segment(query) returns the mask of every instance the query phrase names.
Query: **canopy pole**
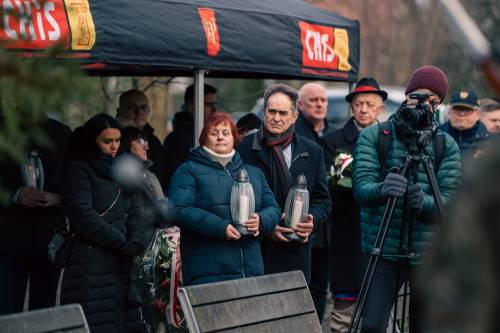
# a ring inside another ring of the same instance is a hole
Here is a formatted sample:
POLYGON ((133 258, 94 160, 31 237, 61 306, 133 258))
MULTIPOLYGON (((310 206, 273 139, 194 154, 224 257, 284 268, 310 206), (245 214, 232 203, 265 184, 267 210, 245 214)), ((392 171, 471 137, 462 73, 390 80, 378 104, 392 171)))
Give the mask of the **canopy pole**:
POLYGON ((194 140, 194 147, 198 146, 198 139, 201 133, 202 128, 204 123, 204 77, 205 69, 195 69, 194 78, 195 96, 195 110, 194 119, 195 123, 194 140))

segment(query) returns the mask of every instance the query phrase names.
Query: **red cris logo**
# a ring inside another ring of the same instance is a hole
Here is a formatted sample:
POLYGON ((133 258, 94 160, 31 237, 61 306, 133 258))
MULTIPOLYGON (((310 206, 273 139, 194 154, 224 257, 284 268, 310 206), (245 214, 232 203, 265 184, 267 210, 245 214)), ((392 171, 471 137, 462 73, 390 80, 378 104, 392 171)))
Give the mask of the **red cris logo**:
POLYGON ((327 26, 316 25, 301 21, 299 24, 301 30, 302 54, 302 66, 307 67, 344 71, 348 71, 352 68, 348 62, 349 54, 349 50, 348 35, 346 29, 335 28, 327 26))
POLYGON ((209 56, 214 57, 217 55, 220 50, 219 32, 216 20, 215 12, 211 9, 207 8, 198 8, 199 15, 204 29, 207 43, 207 52, 209 56))
POLYGON ((30 1, 8 0, 0 1, 1 5, 3 27, 0 30, 0 39, 7 42, 6 47, 38 49, 46 48, 56 44, 61 43, 65 46, 69 44, 69 33, 63 1, 42 1, 34 0, 30 1))
POLYGON ((45 49, 57 45, 65 49, 80 50, 91 50, 96 40, 95 28, 89 6, 88 0, 0 0, 0 7, 2 23, 0 30, 0 41, 5 42, 4 46, 8 48, 31 49, 45 49))

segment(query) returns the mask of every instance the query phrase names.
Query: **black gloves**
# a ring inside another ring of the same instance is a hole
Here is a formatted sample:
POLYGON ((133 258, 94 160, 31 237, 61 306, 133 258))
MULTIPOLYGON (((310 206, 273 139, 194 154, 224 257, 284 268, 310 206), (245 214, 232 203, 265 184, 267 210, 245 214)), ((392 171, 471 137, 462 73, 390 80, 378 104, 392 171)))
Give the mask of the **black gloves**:
POLYGON ((400 198, 405 194, 407 186, 407 180, 404 176, 390 172, 386 177, 383 183, 381 190, 381 195, 385 198, 392 197, 396 197, 400 198))
POLYGON ((410 207, 416 211, 417 213, 421 211, 423 209, 424 201, 424 194, 422 190, 418 184, 415 184, 408 188, 408 198, 410 207))
MULTIPOLYGON (((407 189, 407 185, 408 181, 404 176, 394 173, 389 173, 386 177, 382 186, 381 191, 381 195, 385 198, 392 197, 396 197, 401 198, 405 193, 407 189)), ((410 207, 418 213, 423 209, 424 201, 424 194, 422 190, 418 184, 414 184, 408 188, 408 199, 410 207)))

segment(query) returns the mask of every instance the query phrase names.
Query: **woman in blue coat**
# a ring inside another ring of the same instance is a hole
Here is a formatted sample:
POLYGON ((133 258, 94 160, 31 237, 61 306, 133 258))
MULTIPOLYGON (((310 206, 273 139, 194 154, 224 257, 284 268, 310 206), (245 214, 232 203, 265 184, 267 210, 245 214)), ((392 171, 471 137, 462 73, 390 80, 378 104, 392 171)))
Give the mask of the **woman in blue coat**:
POLYGON ((259 169, 249 165, 244 165, 239 155, 234 149, 239 140, 236 128, 231 118, 225 113, 217 112, 210 116, 204 126, 199 140, 200 146, 192 150, 189 160, 180 166, 172 178, 168 194, 176 209, 175 222, 181 229, 181 254, 184 285, 199 284, 262 275, 264 272, 260 244, 262 235, 271 235, 278 223, 280 216, 280 210, 263 174, 259 169), (255 214, 243 224, 255 236, 242 236, 232 224, 230 204, 230 196, 236 173, 242 168, 246 169, 253 188, 255 199, 255 214))

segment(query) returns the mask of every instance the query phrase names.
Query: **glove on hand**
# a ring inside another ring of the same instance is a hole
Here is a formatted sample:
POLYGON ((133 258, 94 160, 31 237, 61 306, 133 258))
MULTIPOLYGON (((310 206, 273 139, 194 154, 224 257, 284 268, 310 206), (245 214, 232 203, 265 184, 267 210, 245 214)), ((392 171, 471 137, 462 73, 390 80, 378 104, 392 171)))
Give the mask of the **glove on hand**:
POLYGON ((413 184, 415 185, 410 186, 408 190, 408 198, 410 207, 416 211, 417 213, 421 211, 423 209, 424 201, 424 194, 422 190, 418 184, 413 184))
POLYGON ((385 198, 392 197, 396 197, 400 198, 405 194, 407 187, 407 180, 404 176, 390 172, 386 177, 383 183, 381 190, 381 195, 385 198))

